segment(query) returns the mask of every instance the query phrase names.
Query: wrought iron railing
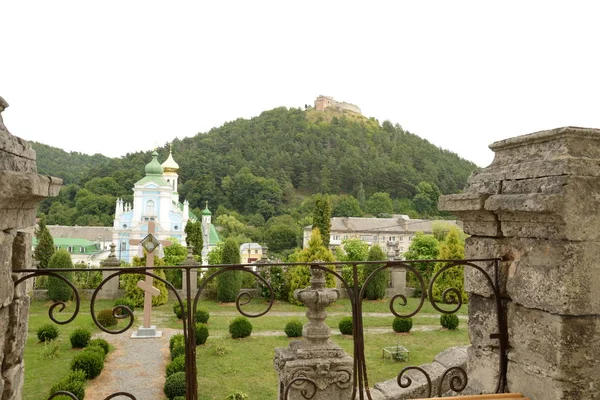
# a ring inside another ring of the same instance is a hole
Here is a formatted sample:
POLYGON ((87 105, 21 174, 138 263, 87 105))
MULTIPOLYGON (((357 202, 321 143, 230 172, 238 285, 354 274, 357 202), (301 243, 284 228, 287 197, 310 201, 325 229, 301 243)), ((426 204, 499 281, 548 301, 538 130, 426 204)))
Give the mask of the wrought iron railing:
MULTIPOLYGON (((128 330, 135 321, 134 311, 123 305, 113 307, 113 315, 118 319, 128 319, 126 326, 116 330, 109 330, 97 321, 95 310, 95 303, 102 288, 111 280, 127 274, 142 274, 163 282, 185 312, 182 318, 185 350, 186 400, 198 400, 195 334, 194 316, 202 292, 210 281, 229 270, 253 274, 258 281, 268 289, 269 294, 268 303, 263 311, 256 313, 245 312, 243 307, 253 300, 248 292, 241 292, 236 299, 237 310, 246 317, 256 318, 268 313, 274 302, 274 292, 270 284, 258 271, 275 266, 294 268, 302 265, 331 274, 338 280, 350 299, 353 319, 354 363, 352 387, 352 399, 372 399, 365 357, 365 342, 362 307, 367 285, 377 273, 388 269, 403 268, 414 277, 420 291, 419 301, 416 309, 403 311, 397 308, 408 307, 408 298, 403 294, 396 294, 389 301, 390 313, 397 317, 406 318, 417 315, 427 300, 441 314, 456 313, 463 305, 462 297, 458 288, 447 288, 442 292, 442 302, 435 302, 427 293, 432 293, 437 280, 450 268, 468 268, 479 272, 479 277, 487 283, 494 299, 498 331, 490 334, 490 338, 498 341, 499 366, 495 393, 506 391, 508 331, 500 294, 499 259, 475 259, 471 260, 438 260, 349 262, 324 263, 320 262, 288 264, 274 263, 264 263, 229 265, 211 265, 213 273, 202 281, 196 293, 192 293, 191 285, 192 271, 205 268, 197 265, 184 265, 169 267, 137 267, 99 268, 98 270, 110 273, 94 291, 90 301, 90 309, 93 321, 99 329, 110 334, 119 334, 128 330), (180 269, 185 277, 182 297, 177 289, 167 280, 153 273, 153 269, 180 269), (415 263, 445 263, 426 284, 421 272, 415 267, 415 263), (382 264, 363 281, 359 283, 359 268, 367 264, 382 264), (352 266, 352 281, 348 282, 332 268, 339 265, 352 266), (439 304, 446 304, 452 308, 442 308, 439 304)), ((60 279, 70 286, 73 292, 74 311, 64 319, 60 319, 57 314, 65 310, 66 303, 57 301, 49 307, 49 318, 58 325, 68 324, 77 317, 81 304, 81 297, 76 286, 60 274, 68 272, 64 269, 23 269, 12 271, 21 275, 15 282, 15 287, 26 280, 41 276, 50 276, 60 279)), ((467 387, 468 379, 466 371, 460 367, 451 367, 444 372, 436 391, 436 396, 442 396, 443 383, 448 377, 451 391, 459 393, 467 387)), ((402 369, 396 378, 400 388, 410 387, 413 382, 406 374, 410 371, 420 371, 428 383, 426 390, 428 398, 433 396, 434 388, 428 372, 421 367, 411 366, 402 369)), ((302 382, 314 390, 302 389, 303 398, 309 399, 315 397, 317 385, 310 378, 300 376, 289 382, 283 389, 284 399, 288 398, 288 393, 302 382)), ((136 400, 141 400, 132 393, 123 391, 109 395, 106 400, 121 396, 136 400)), ((71 392, 57 392, 47 399, 62 395, 78 400, 71 392)), ((87 271, 75 268, 68 271, 87 271)))

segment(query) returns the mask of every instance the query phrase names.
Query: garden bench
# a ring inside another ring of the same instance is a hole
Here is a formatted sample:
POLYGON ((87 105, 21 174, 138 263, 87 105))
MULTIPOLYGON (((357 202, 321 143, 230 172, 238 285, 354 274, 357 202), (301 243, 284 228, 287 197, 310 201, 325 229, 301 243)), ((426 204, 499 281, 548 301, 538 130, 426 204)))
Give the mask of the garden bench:
MULTIPOLYGON (((507 400, 530 400, 530 397, 525 397, 520 393, 504 393, 500 394, 489 394, 475 395, 461 396, 453 397, 453 399, 470 400, 500 400, 498 399, 507 400)), ((426 400, 424 399, 416 399, 419 400, 426 400)))

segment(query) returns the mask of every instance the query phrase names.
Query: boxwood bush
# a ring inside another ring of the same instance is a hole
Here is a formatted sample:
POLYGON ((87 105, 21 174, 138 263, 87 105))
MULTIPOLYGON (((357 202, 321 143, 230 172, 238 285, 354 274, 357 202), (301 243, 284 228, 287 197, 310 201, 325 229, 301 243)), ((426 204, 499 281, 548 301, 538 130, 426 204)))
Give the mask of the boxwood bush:
POLYGON ((244 338, 250 336, 252 331, 253 327, 248 318, 241 316, 236 318, 230 323, 229 328, 229 332, 232 338, 236 339, 237 338, 244 338))
POLYGON ((71 362, 71 370, 75 371, 80 370, 84 372, 87 379, 92 379, 98 376, 101 372, 104 366, 104 353, 102 349, 94 346, 95 347, 89 347, 77 354, 71 362))
POLYGON ((70 337, 70 341, 72 348, 83 348, 87 346, 91 338, 91 332, 86 329, 82 328, 77 328, 71 333, 70 337))
POLYGON ((442 314, 440 318, 440 322, 441 326, 450 330, 456 330, 459 324, 459 320, 458 317, 454 314, 442 314))
MULTIPOLYGON (((208 310, 204 308, 201 308, 196 311, 195 318, 195 322, 200 323, 207 323, 210 317, 210 314, 208 310)), ((178 319, 182 319, 183 315, 187 312, 187 306, 184 302, 183 310, 179 303, 176 303, 173 307, 173 311, 178 319)))
POLYGON ((284 332, 286 333, 287 337, 300 337, 302 336, 303 324, 299 319, 295 319, 290 321, 285 325, 284 332))
MULTIPOLYGON (((75 370, 55 384, 51 387, 49 395, 50 396, 59 391, 66 391, 71 393, 77 397, 78 399, 83 400, 85 393, 85 384, 86 376, 84 372, 80 370, 75 370)), ((58 398, 62 398, 64 396, 58 396, 58 398)))
POLYGON ((402 333, 409 332, 412 328, 413 323, 412 322, 412 318, 401 318, 395 317, 393 323, 393 329, 395 332, 402 333))
POLYGON ((185 372, 177 372, 167 377, 164 386, 164 392, 168 399, 172 400, 178 396, 185 396, 186 392, 186 387, 185 372))
POLYGON ((183 354, 178 356, 169 363, 166 368, 166 376, 168 377, 178 372, 184 372, 185 370, 185 354, 184 356, 183 354))
POLYGON ((113 310, 111 309, 104 309, 99 312, 96 317, 100 325, 106 328, 112 327, 116 325, 117 325, 118 320, 116 318, 113 314, 113 310))
POLYGON ((196 329, 195 337, 196 341, 196 345, 201 345, 205 344, 209 335, 208 328, 207 324, 201 323, 196 323, 195 327, 196 329))
POLYGON ((345 335, 352 335, 353 333, 353 322, 352 317, 345 317, 340 320, 338 327, 341 333, 345 335))
POLYGON ((92 347, 94 346, 102 348, 106 356, 109 353, 110 349, 109 343, 105 340, 100 338, 89 340, 88 347, 92 347))
POLYGON ((55 325, 51 324, 46 324, 42 326, 37 330, 37 336, 39 341, 41 342, 45 342, 53 340, 57 338, 59 334, 59 330, 58 329, 55 325))

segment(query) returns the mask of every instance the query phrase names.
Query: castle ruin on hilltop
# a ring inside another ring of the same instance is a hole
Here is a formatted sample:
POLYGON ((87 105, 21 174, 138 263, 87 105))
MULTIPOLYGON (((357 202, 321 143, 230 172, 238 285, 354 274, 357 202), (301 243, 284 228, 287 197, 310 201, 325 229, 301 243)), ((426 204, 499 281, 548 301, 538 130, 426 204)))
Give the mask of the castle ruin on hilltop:
POLYGON ((314 103, 315 110, 319 111, 323 111, 327 108, 332 108, 340 110, 347 110, 352 112, 357 113, 362 115, 361 111, 359 107, 353 104, 345 102, 341 102, 337 101, 332 97, 328 96, 319 95, 314 103))

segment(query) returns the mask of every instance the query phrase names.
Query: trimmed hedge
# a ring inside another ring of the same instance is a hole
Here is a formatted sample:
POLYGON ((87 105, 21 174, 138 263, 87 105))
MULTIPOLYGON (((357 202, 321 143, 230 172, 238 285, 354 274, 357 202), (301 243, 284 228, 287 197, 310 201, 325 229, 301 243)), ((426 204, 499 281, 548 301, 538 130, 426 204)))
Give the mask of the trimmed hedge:
POLYGON ((248 318, 241 316, 236 318, 230 323, 229 328, 229 332, 232 338, 236 339, 237 338, 244 338, 250 336, 252 331, 253 327, 248 318))
POLYGON ((89 341, 88 346, 89 347, 94 347, 94 346, 102 348, 106 356, 108 354, 110 350, 110 346, 108 342, 104 339, 98 338, 89 341))
POLYGON ((108 328, 117 325, 118 321, 116 317, 113 314, 113 310, 111 309, 103 309, 105 310, 101 310, 97 315, 96 318, 99 324, 105 328, 108 328))
POLYGON ((393 322, 393 329, 395 332, 402 333, 409 332, 412 328, 413 323, 412 322, 412 318, 400 318, 396 317, 393 322))
POLYGON ((45 324, 38 329, 37 334, 38 339, 40 342, 44 342, 53 340, 57 338, 59 334, 59 330, 58 329, 55 325, 51 324, 45 324))
MULTIPOLYGON (((71 393, 76 396, 79 400, 83 400, 85 393, 85 384, 86 376, 84 372, 80 370, 75 370, 55 384, 51 387, 50 391, 49 396, 51 396, 55 393, 61 391, 66 391, 71 393)), ((60 398, 63 396, 59 396, 56 398, 60 398)))
POLYGON ((166 368, 166 376, 168 377, 178 372, 185 372, 185 355, 179 355, 168 364, 166 368))
POLYGON ((167 377, 164 386, 164 392, 168 399, 173 399, 178 396, 186 396, 186 387, 185 372, 177 372, 167 377))
POLYGON ((440 318, 440 322, 441 326, 450 330, 454 330, 458 328, 459 322, 459 318, 454 314, 442 314, 440 318))
POLYGON ((352 317, 345 317, 340 320, 338 327, 341 333, 345 335, 352 335, 353 333, 353 322, 352 317))
POLYGON ((86 329, 82 328, 77 328, 71 333, 70 337, 70 341, 72 348, 82 348, 87 347, 89 343, 91 338, 91 332, 86 329))
POLYGON ((103 350, 98 347, 95 346, 87 348, 76 355, 71 362, 71 370, 75 371, 80 370, 84 372, 87 379, 92 379, 98 376, 101 372, 104 366, 104 359, 105 355, 103 350))
POLYGON ((290 321, 285 325, 284 332, 286 333, 287 337, 301 337, 302 335, 303 327, 303 323, 299 319, 295 319, 290 321))
POLYGON ((195 326, 196 330, 195 337, 196 341, 196 345, 201 345, 205 344, 209 335, 208 328, 207 324, 201 323, 197 323, 195 326))

